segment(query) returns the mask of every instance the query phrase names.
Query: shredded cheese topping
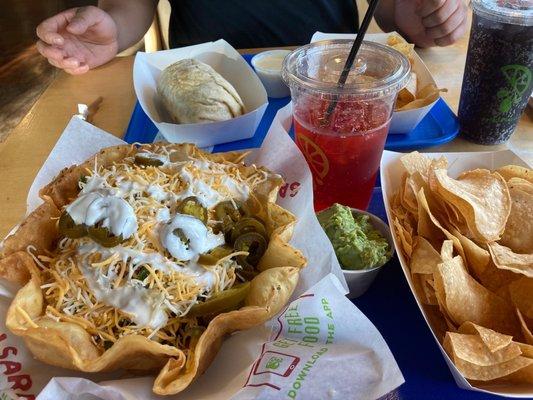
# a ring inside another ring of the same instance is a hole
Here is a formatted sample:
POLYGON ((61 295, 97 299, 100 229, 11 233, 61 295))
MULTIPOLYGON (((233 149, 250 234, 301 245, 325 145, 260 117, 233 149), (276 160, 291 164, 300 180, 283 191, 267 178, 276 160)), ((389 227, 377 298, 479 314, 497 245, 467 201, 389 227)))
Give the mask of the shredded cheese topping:
POLYGON ((111 219, 115 216, 114 203, 133 210, 135 224, 126 241, 112 248, 104 248, 88 237, 78 239, 62 238, 53 254, 36 256, 30 253, 42 270, 44 281, 41 287, 46 301, 45 317, 58 321, 65 321, 79 325, 89 332, 95 345, 103 350, 124 335, 139 334, 162 343, 173 345, 186 351, 191 330, 207 323, 203 318, 187 316, 191 307, 232 286, 239 279, 237 273, 240 266, 234 261, 235 252, 220 259, 215 265, 205 266, 198 264, 198 255, 224 244, 224 237, 212 232, 214 212, 210 211, 208 224, 204 226, 198 219, 184 226, 190 216, 180 217, 176 210, 181 200, 194 195, 209 211, 222 200, 247 200, 255 186, 265 181, 269 176, 264 170, 254 167, 243 177, 238 165, 229 163, 218 163, 202 158, 188 158, 173 162, 172 156, 164 146, 160 146, 152 153, 143 152, 144 156, 159 160, 162 166, 139 166, 132 156, 107 168, 96 165, 80 183, 81 190, 78 199, 89 195, 106 197, 106 215, 111 219), (162 232, 171 233, 174 225, 179 226, 196 241, 190 246, 179 241, 179 247, 164 242, 162 232))

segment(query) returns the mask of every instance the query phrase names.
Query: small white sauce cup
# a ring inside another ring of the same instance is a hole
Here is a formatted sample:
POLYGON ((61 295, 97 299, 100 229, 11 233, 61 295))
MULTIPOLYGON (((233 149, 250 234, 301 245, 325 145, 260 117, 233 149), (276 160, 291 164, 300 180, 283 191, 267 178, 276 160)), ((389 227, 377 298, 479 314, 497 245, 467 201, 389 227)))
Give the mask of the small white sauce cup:
POLYGON ((290 50, 272 50, 259 53, 252 58, 251 63, 265 88, 269 97, 274 98, 280 98, 290 96, 290 91, 287 85, 283 81, 281 75, 281 65, 279 69, 264 68, 257 64, 262 59, 273 57, 284 57, 290 53, 290 50))
POLYGON ((364 294, 373 282, 379 272, 394 256, 395 249, 390 228, 386 223, 376 216, 368 212, 352 208, 352 214, 362 214, 370 216, 370 222, 375 229, 387 240, 391 250, 391 256, 387 262, 382 266, 370 269, 360 270, 347 270, 343 269, 343 273, 348 285, 349 291, 347 296, 350 300, 356 298, 364 294))

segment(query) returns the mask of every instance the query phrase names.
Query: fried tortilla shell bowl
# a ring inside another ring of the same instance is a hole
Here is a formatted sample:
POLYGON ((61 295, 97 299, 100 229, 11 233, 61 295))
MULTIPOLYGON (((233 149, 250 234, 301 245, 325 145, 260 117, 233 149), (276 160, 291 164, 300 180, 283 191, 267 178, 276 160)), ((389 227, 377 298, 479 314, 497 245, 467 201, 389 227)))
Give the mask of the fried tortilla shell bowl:
MULTIPOLYGON (((36 260, 28 253, 39 255, 55 251, 60 236, 57 226, 57 220, 63 207, 71 202, 79 193, 78 180, 95 164, 109 166, 142 150, 150 151, 154 145, 133 146, 125 145, 105 149, 84 163, 64 169, 52 182, 41 190, 40 194, 45 202, 29 215, 14 233, 5 240, 0 255, 0 277, 23 286, 18 292, 8 310, 6 326, 15 334, 21 336, 36 358, 46 363, 66 368, 88 372, 106 371, 125 369, 149 372, 159 371, 153 389, 155 393, 165 395, 175 394, 185 389, 194 379, 205 371, 213 360, 226 334, 259 325, 277 314, 288 301, 298 281, 299 271, 307 263, 302 254, 287 243, 291 237, 296 220, 294 216, 274 203, 282 179, 274 175, 253 189, 253 212, 265 222, 270 238, 269 245, 258 266, 260 273, 252 279, 243 308, 219 314, 211 320, 193 348, 182 350, 170 345, 161 344, 144 336, 134 334, 119 338, 109 349, 102 351, 93 344, 90 333, 79 320, 68 321, 52 319, 45 314, 46 304, 41 286, 42 282, 41 271, 36 260)), ((242 153, 207 154, 202 152, 192 145, 165 145, 171 153, 171 159, 180 160, 189 156, 200 157, 217 162, 240 163, 246 155, 242 153)), ((238 165, 241 176, 246 176, 248 166, 238 165)))

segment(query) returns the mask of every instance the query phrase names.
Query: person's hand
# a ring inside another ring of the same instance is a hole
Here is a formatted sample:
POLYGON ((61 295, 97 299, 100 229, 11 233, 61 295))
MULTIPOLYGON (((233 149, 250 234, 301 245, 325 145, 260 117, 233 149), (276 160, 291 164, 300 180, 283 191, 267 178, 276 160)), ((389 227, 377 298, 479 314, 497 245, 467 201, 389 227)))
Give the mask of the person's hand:
POLYGON ((446 46, 454 43, 463 36, 467 28, 467 7, 463 0, 395 0, 395 13, 394 17, 397 28, 411 41, 420 47, 441 46, 446 46))
POLYGON ((71 74, 81 74, 86 72, 90 69, 104 64, 110 60, 117 54, 118 44, 117 26, 110 15, 96 6, 69 9, 47 19, 37 26, 36 31, 38 37, 37 48, 40 53, 48 59, 49 63, 71 74))

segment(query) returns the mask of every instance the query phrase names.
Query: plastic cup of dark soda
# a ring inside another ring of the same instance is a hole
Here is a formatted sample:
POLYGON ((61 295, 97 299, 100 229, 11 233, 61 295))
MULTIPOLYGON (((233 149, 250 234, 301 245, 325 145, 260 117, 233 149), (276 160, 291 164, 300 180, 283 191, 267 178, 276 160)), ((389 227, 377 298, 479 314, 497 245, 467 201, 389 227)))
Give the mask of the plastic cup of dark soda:
POLYGON ((462 135, 470 141, 488 145, 506 142, 514 131, 533 89, 533 0, 472 0, 473 17, 458 113, 462 135))
POLYGON ((410 64, 406 57, 390 47, 371 42, 363 42, 346 83, 342 88, 337 83, 352 45, 352 40, 340 39, 316 42, 296 49, 284 59, 282 75, 291 92, 296 143, 304 155, 313 174, 314 202, 315 210, 319 211, 337 203, 363 210, 367 208, 372 194, 398 91, 408 82, 410 71, 410 64), (333 101, 336 105, 332 113, 328 115, 328 108, 333 101))

